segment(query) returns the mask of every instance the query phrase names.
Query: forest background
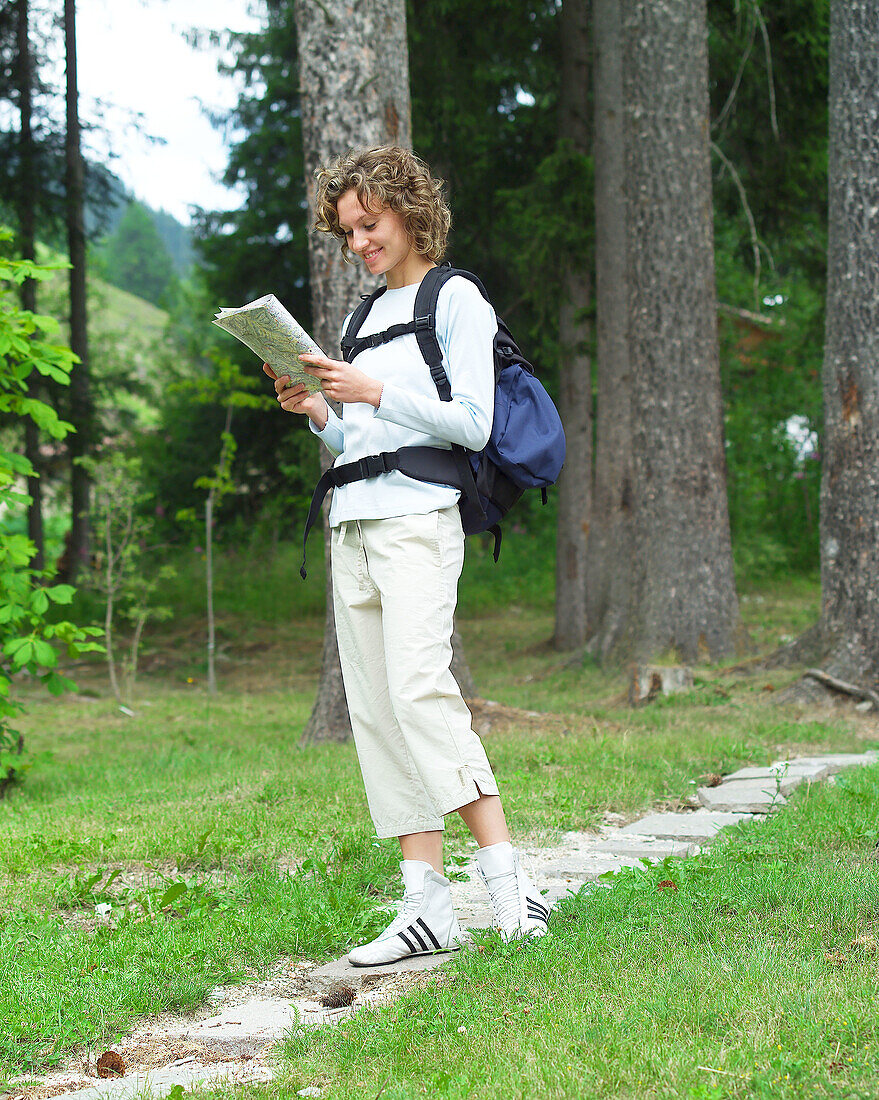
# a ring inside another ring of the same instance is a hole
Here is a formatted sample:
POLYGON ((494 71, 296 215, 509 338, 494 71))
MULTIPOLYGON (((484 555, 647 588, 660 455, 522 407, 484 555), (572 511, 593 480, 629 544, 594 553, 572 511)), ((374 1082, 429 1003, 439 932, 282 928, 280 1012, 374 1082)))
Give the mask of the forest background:
MULTIPOLYGON (((228 36, 243 89, 236 111, 215 121, 233 135, 226 180, 243 185, 247 198, 238 210, 196 212, 193 251, 171 222, 122 195, 108 165, 86 165, 85 231, 89 238, 90 402, 75 410, 76 390, 44 378, 40 394, 88 446, 84 463, 69 442, 26 433, 10 415, 4 427, 10 450, 26 450, 37 472, 44 527, 37 538, 21 507, 4 512, 5 531, 32 535, 39 563, 60 563, 61 580, 78 580, 77 620, 125 621, 130 666, 153 621, 196 612, 208 553, 216 546, 234 575, 243 560, 257 574, 280 554, 292 561, 319 466, 317 448, 299 418, 280 415, 250 354, 208 325, 215 308, 275 292, 306 327, 312 326, 307 210, 294 7, 270 1, 260 33, 228 36), (93 483, 90 563, 83 571, 63 548, 72 508, 69 482, 84 467, 93 483), (107 571, 116 550, 121 553, 112 578, 107 571)), ((828 0, 783 0, 765 12, 752 0, 711 0, 708 7, 713 209, 727 494, 737 575, 751 579, 815 572, 819 564, 818 529, 822 418, 821 393, 827 236, 828 0)), ((562 8, 554 3, 412 2, 407 7, 413 146, 446 181, 454 218, 450 257, 483 277, 495 304, 556 396, 560 389, 560 309, 570 260, 587 271, 595 262, 594 167, 591 149, 564 125, 564 100, 573 94, 564 60, 562 8)), ((62 105, 56 90, 41 84, 37 36, 33 49, 33 157, 28 173, 22 157, 20 12, 21 1, 4 5, 0 27, 1 95, 11 106, 0 181, 0 216, 14 231, 4 247, 11 256, 22 238, 23 189, 33 194, 38 259, 65 259, 62 105)), ((489 603, 510 598, 544 607, 554 599, 556 508, 552 494, 547 509, 528 500, 517 508, 497 570, 488 569, 490 548, 472 539, 469 568, 485 583, 478 597, 489 603)), ((597 391, 594 280, 587 280, 584 299, 576 302, 579 349, 586 356, 593 400, 597 391)), ((288 616, 319 615, 324 590, 320 578, 284 596, 288 616)), ((64 321, 72 312, 61 273, 41 285, 39 309, 64 321)))

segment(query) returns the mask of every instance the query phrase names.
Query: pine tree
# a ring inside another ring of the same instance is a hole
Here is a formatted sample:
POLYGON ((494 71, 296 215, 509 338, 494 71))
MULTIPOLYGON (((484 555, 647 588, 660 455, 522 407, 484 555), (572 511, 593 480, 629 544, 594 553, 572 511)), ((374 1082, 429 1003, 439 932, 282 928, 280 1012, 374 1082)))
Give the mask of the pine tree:
POLYGON ((624 140, 626 204, 628 346, 631 368, 631 496, 630 557, 616 566, 630 570, 630 593, 623 615, 621 652, 641 658, 673 649, 685 660, 726 657, 734 650, 739 624, 728 518, 716 314, 708 128, 707 31, 704 0, 632 0, 623 13, 624 140))
POLYGON ((821 495, 821 554, 822 610, 820 630, 827 672, 873 689, 879 687, 879 406, 879 136, 879 10, 873 0, 834 0, 831 10, 828 292, 824 371, 825 428, 821 495))
POLYGON ((91 488, 90 476, 85 465, 78 460, 91 454, 94 414, 91 391, 86 298, 86 242, 84 222, 84 168, 81 150, 77 68, 75 0, 64 0, 64 35, 65 39, 67 127, 66 134, 66 196, 68 247, 70 265, 70 347, 79 360, 71 376, 70 397, 70 417, 75 429, 69 448, 71 463, 71 527, 65 580, 74 581, 80 568, 88 564, 90 550, 90 526, 89 519, 91 488))
MULTIPOLYGON (((298 41, 303 139, 309 207, 314 210, 315 172, 320 164, 350 148, 391 142, 411 147, 411 130, 405 9, 403 0, 364 0, 353 7, 342 0, 295 0, 298 41)), ((329 356, 338 357, 341 324, 361 293, 372 288, 368 272, 344 262, 337 241, 314 233, 308 243, 314 338, 329 356)), ((327 547, 328 596, 321 673, 316 703, 302 737, 306 741, 345 740, 351 733, 340 669, 331 596, 330 555, 327 547)))
POLYGON ((623 75, 621 9, 617 0, 593 0, 593 32, 595 45, 594 110, 597 401, 595 466, 587 552, 586 598, 590 648, 603 660, 620 642, 629 600, 628 554, 631 481, 631 413, 626 266, 626 232, 623 75))
MULTIPOLYGON (((31 41, 29 0, 17 0, 16 9, 17 18, 15 72, 20 120, 19 138, 20 166, 17 191, 18 249, 23 260, 33 262, 36 257, 36 160, 32 121, 33 117, 34 67, 31 41)), ((33 471, 33 476, 28 477, 28 534, 35 547, 33 566, 37 571, 44 567, 45 561, 40 450, 39 446, 40 432, 34 420, 28 417, 25 422, 25 453, 33 471)), ((37 313, 37 284, 35 279, 25 279, 21 286, 21 303, 24 310, 37 313)), ((38 393, 35 382, 33 397, 38 393)))
MULTIPOLYGON (((553 643, 558 650, 574 649, 586 641, 586 557, 592 482, 592 392, 591 361, 588 352, 589 327, 583 318, 591 304, 591 253, 571 252, 564 256, 559 321, 559 395, 566 437, 566 460, 558 488, 558 515, 556 549, 556 609, 553 643)), ((575 154, 585 157, 591 152, 591 126, 589 5, 566 0, 561 11, 561 76, 559 103, 559 140, 570 144, 575 154)))

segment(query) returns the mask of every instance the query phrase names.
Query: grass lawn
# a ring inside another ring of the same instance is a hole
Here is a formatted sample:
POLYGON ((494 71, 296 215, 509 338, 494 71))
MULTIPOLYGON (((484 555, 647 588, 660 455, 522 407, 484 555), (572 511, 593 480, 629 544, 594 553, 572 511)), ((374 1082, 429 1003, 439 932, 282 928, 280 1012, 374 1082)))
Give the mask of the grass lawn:
POLYGON ((292 1035, 285 1047, 286 1081, 252 1090, 254 1094, 290 1096, 306 1085, 321 1087, 326 1098, 443 1096, 455 1100, 473 1097, 761 1097, 875 1097, 879 1091, 879 863, 871 851, 876 840, 879 766, 846 774, 835 787, 798 790, 787 810, 766 824, 741 827, 703 857, 617 874, 611 890, 588 888, 564 904, 555 917, 552 935, 522 949, 487 937, 480 951, 461 954, 423 989, 378 1012, 363 1012, 340 1027, 292 1035))
MULTIPOLYGON (((76 669, 82 693, 77 700, 32 701, 21 725, 30 749, 46 753, 0 809, 0 1077, 41 1070, 81 1044, 110 1041, 144 1015, 196 1005, 215 985, 260 974, 282 954, 329 958, 382 926, 383 906, 398 888, 395 843, 373 839, 352 746, 301 748, 297 744, 316 686, 322 618, 313 592, 301 619, 279 613, 278 585, 252 586, 253 574, 229 564, 221 616, 221 693, 211 700, 203 693, 202 627, 184 613, 147 644, 132 718, 109 701, 100 668, 76 669), (251 586, 246 597, 236 598, 236 577, 251 586)), ((770 826, 732 837, 723 854, 659 869, 679 887, 657 893, 655 871, 623 877, 612 891, 595 890, 567 903, 552 935, 527 953, 487 940, 482 951, 462 956, 423 992, 335 1031, 294 1038, 285 1051, 287 1075, 259 1092, 283 1094, 315 1081, 331 1096, 676 1096, 877 1095, 879 1082, 867 1021, 879 960, 871 954, 878 865, 867 858, 874 837, 879 776, 873 768, 799 800, 770 826)), ((627 815, 688 799, 697 776, 818 749, 861 751, 879 742, 876 719, 850 710, 804 711, 772 705, 772 696, 796 671, 748 674, 706 666, 692 691, 632 712, 625 704, 625 677, 556 655, 546 644, 552 626, 539 576, 526 587, 531 603, 507 588, 500 604, 485 598, 480 558, 462 589, 461 629, 480 693, 505 706, 483 731, 516 836, 550 840, 563 830, 593 828, 607 811, 627 815)), ((744 591, 743 613, 757 646, 765 652, 815 618, 816 584, 799 580, 744 591)), ((294 584, 293 553, 265 566, 266 574, 294 584)), ((463 851, 468 839, 456 819, 449 822, 447 855, 463 851)))

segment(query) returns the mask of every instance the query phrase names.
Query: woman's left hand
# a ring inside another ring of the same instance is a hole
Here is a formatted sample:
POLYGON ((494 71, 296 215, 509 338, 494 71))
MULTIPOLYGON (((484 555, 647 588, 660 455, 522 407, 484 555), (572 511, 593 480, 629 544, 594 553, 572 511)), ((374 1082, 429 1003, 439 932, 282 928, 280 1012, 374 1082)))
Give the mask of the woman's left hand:
POLYGON ((315 354, 304 354, 299 357, 308 373, 320 379, 325 396, 334 401, 343 403, 364 402, 378 409, 382 392, 382 383, 366 375, 351 364, 315 354))

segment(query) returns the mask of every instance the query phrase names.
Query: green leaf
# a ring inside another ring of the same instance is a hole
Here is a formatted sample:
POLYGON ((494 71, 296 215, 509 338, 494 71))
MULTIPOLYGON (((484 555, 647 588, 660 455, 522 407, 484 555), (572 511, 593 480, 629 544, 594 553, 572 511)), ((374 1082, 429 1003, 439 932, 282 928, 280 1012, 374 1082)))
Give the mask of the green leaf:
POLYGON ((44 590, 49 598, 56 604, 71 604, 76 591, 74 586, 67 584, 61 584, 50 587, 44 590))
POLYGON ((30 605, 33 612, 37 615, 42 616, 48 610, 49 600, 47 593, 44 589, 38 588, 31 593, 30 605))
POLYGON ((75 691, 77 686, 75 682, 53 670, 47 674, 44 680, 46 686, 51 695, 55 696, 59 696, 69 691, 75 691))
POLYGON ((57 663, 57 654, 54 648, 47 642, 41 639, 34 639, 33 644, 34 656, 37 663, 41 666, 47 668, 54 667, 57 663))
POLYGON ((10 654, 12 662, 14 668, 19 669, 23 668, 33 660, 34 652, 34 643, 32 639, 16 639, 16 648, 10 654))
POLYGON ((104 884, 104 890, 109 890, 118 877, 122 875, 122 870, 117 868, 112 871, 104 884))
POLYGON ((45 334, 60 332, 60 324, 56 318, 46 315, 33 314, 32 318, 34 322, 45 334))
POLYGON ((103 879, 104 872, 102 870, 89 876, 78 889, 77 893, 80 897, 84 897, 91 892, 96 885, 103 879))
POLYGON ((167 889, 158 906, 162 909, 172 904, 175 900, 188 891, 187 883, 181 882, 177 882, 167 889))
POLYGON ((24 535, 4 536, 2 543, 2 548, 9 563, 15 565, 24 566, 28 565, 35 552, 35 548, 32 542, 24 535))
POLYGON ((0 464, 20 476, 33 476, 34 471, 31 463, 26 457, 2 450, 0 453, 0 464))
POLYGON ((0 752, 0 777, 8 776, 13 771, 18 775, 20 775, 28 770, 31 764, 20 756, 6 752, 0 752))
MULTIPOLYGON (((32 500, 31 496, 25 493, 16 492, 8 489, 4 490, 0 486, 0 491, 3 501, 9 504, 14 503, 26 508, 31 504, 32 500)), ((27 476, 39 476, 34 473, 27 476)))
POLYGON ((51 363, 41 361, 36 363, 36 367, 40 374, 51 379, 59 384, 68 385, 70 381, 68 371, 63 368, 51 363))

